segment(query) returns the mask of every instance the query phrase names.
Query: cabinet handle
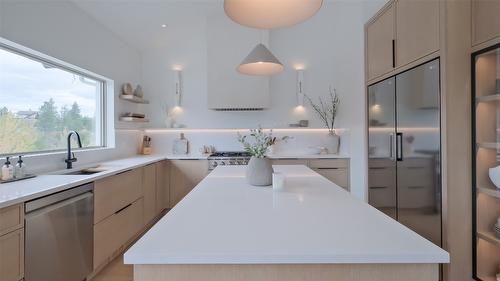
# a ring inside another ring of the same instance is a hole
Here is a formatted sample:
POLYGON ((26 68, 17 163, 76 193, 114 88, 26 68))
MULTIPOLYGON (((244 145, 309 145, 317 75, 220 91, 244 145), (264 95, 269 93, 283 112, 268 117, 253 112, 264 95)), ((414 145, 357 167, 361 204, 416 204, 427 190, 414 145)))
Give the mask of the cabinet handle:
POLYGON ((371 167, 368 169, 373 170, 380 170, 387 169, 387 167, 371 167))
POLYGON ((388 187, 386 186, 372 186, 368 188, 372 189, 383 189, 388 187))
POLYGON ((396 65, 395 64, 395 41, 393 38, 392 43, 392 66, 394 69, 396 65))
POLYGON ((396 134, 396 161, 403 161, 403 133, 399 132, 397 133, 396 134))
POLYGON ((132 203, 129 204, 115 212, 114 214, 117 214, 121 212, 126 209, 132 205, 132 203))
POLYGON ((419 189, 424 188, 424 186, 408 186, 409 189, 419 189))
POLYGON ((322 170, 337 170, 342 169, 344 168, 330 167, 332 168, 323 167, 319 167, 315 169, 322 170))

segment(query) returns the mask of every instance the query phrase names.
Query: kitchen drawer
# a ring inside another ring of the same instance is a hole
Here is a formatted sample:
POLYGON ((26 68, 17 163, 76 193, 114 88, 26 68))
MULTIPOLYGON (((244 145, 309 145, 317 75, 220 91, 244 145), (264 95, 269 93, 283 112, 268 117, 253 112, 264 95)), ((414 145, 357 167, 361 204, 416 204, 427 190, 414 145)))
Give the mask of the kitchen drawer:
POLYGON ((156 164, 151 164, 143 167, 143 188, 144 210, 144 223, 147 224, 156 216, 156 188, 157 184, 156 179, 157 181, 156 174, 156 164))
POLYGON ((22 228, 15 231, 9 233, 0 237, 0 281, 18 281, 24 277, 24 229, 22 228))
POLYGON ((311 159, 309 162, 309 167, 313 168, 348 168, 349 166, 349 160, 347 159, 311 159))
POLYGON ((142 182, 142 169, 135 169, 112 176, 96 181, 94 185, 94 224, 95 224, 131 203, 135 201, 143 195, 142 182))
POLYGON ((0 236, 2 235, 23 227, 24 225, 24 211, 23 204, 19 204, 17 205, 11 206, 1 209, 0 210, 0 236))
POLYGON ((104 263, 117 251, 143 228, 143 199, 141 198, 110 216, 98 224, 94 225, 94 270, 104 263))
POLYGON ((272 161, 272 165, 303 165, 307 166, 308 164, 308 160, 306 159, 273 159, 272 161))
POLYGON ((314 171, 326 178, 332 182, 349 191, 349 173, 347 168, 315 168, 314 171))

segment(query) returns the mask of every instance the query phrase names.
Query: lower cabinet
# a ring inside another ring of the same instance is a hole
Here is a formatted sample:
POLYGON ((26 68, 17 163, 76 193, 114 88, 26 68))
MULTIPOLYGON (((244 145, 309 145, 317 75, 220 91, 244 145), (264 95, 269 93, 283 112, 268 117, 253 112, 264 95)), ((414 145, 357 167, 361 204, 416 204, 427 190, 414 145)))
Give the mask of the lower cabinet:
POLYGON ((273 165, 304 165, 309 167, 319 174, 326 178, 332 182, 349 191, 350 190, 349 177, 349 159, 273 159, 272 162, 273 165))
POLYGON ((157 183, 157 179, 156 164, 151 164, 143 167, 143 187, 144 209, 144 223, 146 224, 150 221, 156 216, 157 212, 156 203, 157 183))
POLYGON ((309 167, 318 173, 332 182, 349 191, 350 190, 349 177, 349 159, 313 159, 309 161, 309 167))
POLYGON ((156 192, 156 208, 157 213, 159 213, 166 209, 170 208, 170 165, 169 161, 165 160, 156 163, 156 183, 157 187, 156 192))
POLYGON ((185 196, 204 178, 208 175, 208 160, 172 160, 170 163, 170 205, 171 209, 174 206, 185 196))
POLYGON ((24 278, 24 204, 20 204, 0 209, 0 281, 18 281, 24 278))
POLYGON ((24 228, 22 228, 1 236, 0 237, 0 281, 16 281, 21 280, 24 276, 24 228))
POLYGON ((144 224, 143 217, 144 203, 142 197, 136 201, 117 211, 112 215, 108 217, 94 226, 94 269, 98 268, 99 266, 108 262, 108 259, 112 257, 116 252, 121 251, 124 246, 143 228, 144 224))

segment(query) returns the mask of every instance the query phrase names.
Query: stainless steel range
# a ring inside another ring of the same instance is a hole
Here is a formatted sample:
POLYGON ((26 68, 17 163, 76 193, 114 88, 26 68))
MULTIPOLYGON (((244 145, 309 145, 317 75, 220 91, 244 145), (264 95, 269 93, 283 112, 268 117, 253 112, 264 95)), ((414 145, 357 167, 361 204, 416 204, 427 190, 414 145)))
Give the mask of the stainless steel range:
POLYGON ((235 165, 247 165, 251 157, 247 152, 217 152, 212 154, 208 157, 209 163, 209 169, 210 171, 214 169, 218 166, 235 165))

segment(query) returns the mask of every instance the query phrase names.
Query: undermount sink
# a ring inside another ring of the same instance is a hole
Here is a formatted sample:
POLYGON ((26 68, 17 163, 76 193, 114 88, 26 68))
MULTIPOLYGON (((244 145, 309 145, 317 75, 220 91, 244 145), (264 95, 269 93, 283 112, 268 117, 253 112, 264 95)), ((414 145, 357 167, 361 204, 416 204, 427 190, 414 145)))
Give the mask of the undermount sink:
POLYGON ((98 173, 105 171, 105 169, 103 169, 100 167, 91 167, 93 168, 88 168, 79 170, 67 171, 63 171, 57 174, 64 175, 90 175, 98 173))

